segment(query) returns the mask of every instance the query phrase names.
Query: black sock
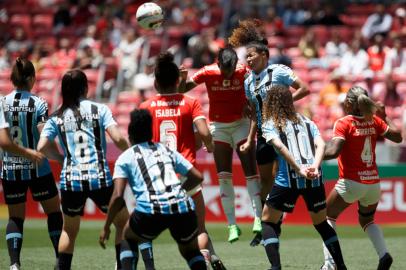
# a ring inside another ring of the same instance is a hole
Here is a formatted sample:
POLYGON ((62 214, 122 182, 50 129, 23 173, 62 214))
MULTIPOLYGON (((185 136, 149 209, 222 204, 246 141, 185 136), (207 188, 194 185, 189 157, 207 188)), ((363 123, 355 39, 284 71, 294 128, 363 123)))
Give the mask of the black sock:
POLYGON ((24 220, 19 218, 14 217, 10 217, 6 228, 6 238, 10 260, 10 265, 17 263, 20 265, 20 254, 22 246, 23 236, 23 228, 24 220))
POLYGON ((198 250, 193 250, 188 252, 184 257, 186 260, 188 264, 190 269, 195 270, 206 270, 207 268, 205 260, 203 256, 200 251, 200 250, 196 249, 198 250))
POLYGON ((334 229, 328 224, 326 220, 321 223, 317 225, 313 225, 321 236, 325 245, 333 258, 338 270, 345 270, 346 268, 343 258, 340 246, 337 235, 334 229))
POLYGON ((280 219, 277 223, 276 225, 278 225, 274 228, 276 233, 279 238, 281 234, 281 229, 283 218, 283 214, 280 219))
POLYGON ((122 270, 129 270, 136 269, 136 267, 138 260, 138 243, 134 241, 125 239, 121 241, 121 250, 120 257, 122 270))
POLYGON ((58 270, 69 270, 71 269, 71 265, 73 254, 65 253, 59 253, 58 262, 58 270))
POLYGON ((49 237, 50 237, 55 253, 55 255, 58 259, 58 251, 59 239, 61 234, 63 223, 62 213, 60 212, 53 212, 55 213, 50 213, 47 220, 49 237))
POLYGON ((115 245, 116 257, 117 269, 121 269, 122 268, 121 263, 120 257, 121 249, 121 244, 117 244, 115 245))
POLYGON ((279 240, 277 232, 279 226, 277 224, 269 222, 264 222, 263 220, 262 225, 262 236, 264 243, 263 242, 268 259, 272 266, 272 269, 279 269, 281 266, 280 262, 279 245, 279 240))
POLYGON ((139 245, 140 252, 142 256, 146 270, 153 270, 155 269, 154 262, 152 246, 152 243, 150 242, 146 242, 139 245))

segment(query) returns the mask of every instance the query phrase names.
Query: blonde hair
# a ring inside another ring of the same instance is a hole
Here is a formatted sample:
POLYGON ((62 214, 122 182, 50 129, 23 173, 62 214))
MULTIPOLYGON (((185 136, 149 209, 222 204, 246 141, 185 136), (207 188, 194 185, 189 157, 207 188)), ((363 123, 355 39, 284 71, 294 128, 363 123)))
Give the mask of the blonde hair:
POLYGON ((293 98, 288 86, 282 85, 273 85, 268 93, 264 108, 263 109, 262 116, 264 121, 273 120, 275 127, 282 131, 285 130, 287 120, 289 120, 295 124, 299 124, 301 121, 296 112, 295 108, 293 104, 293 98))
POLYGON ((368 96, 368 92, 363 88, 359 86, 354 86, 349 89, 349 90, 346 97, 347 102, 349 102, 352 106, 352 110, 351 114, 361 115, 362 116, 369 120, 372 119, 373 115, 374 115, 377 109, 377 106, 375 102, 368 96))

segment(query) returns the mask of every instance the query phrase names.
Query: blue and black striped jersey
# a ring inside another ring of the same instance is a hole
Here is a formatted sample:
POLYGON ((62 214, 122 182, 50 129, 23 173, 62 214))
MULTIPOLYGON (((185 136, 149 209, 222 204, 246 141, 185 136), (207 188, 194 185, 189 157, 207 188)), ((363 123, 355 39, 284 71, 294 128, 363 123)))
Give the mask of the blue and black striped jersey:
MULTIPOLYGON (((48 117, 48 106, 45 100, 26 91, 15 90, 3 98, 3 107, 5 115, 5 118, 9 125, 10 136, 16 144, 27 148, 36 149, 40 134, 37 126, 42 123, 45 123, 48 117)), ((2 178, 7 181, 26 180, 30 180, 34 178, 43 176, 51 173, 49 162, 45 160, 40 164, 34 163, 24 157, 20 157, 10 153, 5 152, 3 160, 2 173, 2 178)))
POLYGON ((88 100, 82 100, 80 103, 80 112, 82 120, 79 127, 78 119, 75 118, 74 112, 70 109, 65 110, 62 116, 52 116, 47 122, 40 136, 46 137, 50 140, 54 140, 57 135, 64 151, 65 157, 61 174, 60 184, 62 190, 73 191, 94 190, 110 186, 112 185, 112 180, 106 157, 106 137, 105 132, 108 127, 116 124, 112 116, 111 110, 105 105, 96 103, 88 100))
POLYGON ((140 144, 135 145, 122 153, 116 162, 113 179, 121 178, 127 179, 130 186, 135 197, 136 203, 135 210, 145 213, 154 214, 169 214, 186 213, 194 209, 194 205, 192 200, 181 187, 181 182, 176 174, 186 175, 189 170, 193 167, 191 163, 184 158, 180 153, 171 150, 167 147, 160 143, 145 142, 140 144))
POLYGON ((278 64, 271 64, 259 74, 256 74, 252 71, 249 76, 245 79, 244 84, 245 91, 248 101, 254 104, 256 109, 257 123, 257 128, 258 136, 262 136, 262 112, 263 104, 266 100, 268 92, 273 84, 276 84, 289 86, 293 84, 297 77, 290 68, 284 65, 278 64))
MULTIPOLYGON (((274 124, 272 120, 264 122, 263 129, 263 136, 269 144, 273 138, 279 138, 288 149, 290 153, 294 158, 296 163, 301 166, 309 166, 313 164, 315 160, 315 138, 320 137, 320 133, 316 125, 311 120, 299 114, 300 124, 295 124, 288 120, 284 130, 279 130, 274 124)), ((279 164, 278 171, 275 178, 275 183, 280 186, 298 189, 309 187, 316 187, 322 185, 322 176, 315 180, 307 180, 304 178, 297 176, 295 171, 290 166, 280 154, 278 154, 278 160, 279 164)))

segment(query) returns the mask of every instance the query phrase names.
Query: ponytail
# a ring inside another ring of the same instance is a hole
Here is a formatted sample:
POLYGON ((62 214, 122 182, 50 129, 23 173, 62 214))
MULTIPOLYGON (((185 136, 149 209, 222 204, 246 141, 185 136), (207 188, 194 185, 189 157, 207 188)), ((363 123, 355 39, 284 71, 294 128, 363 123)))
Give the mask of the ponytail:
POLYGON ((351 114, 354 114, 362 116, 369 120, 371 120, 373 116, 377 109, 377 106, 375 102, 368 96, 368 92, 363 88, 359 86, 354 86, 349 89, 349 90, 347 94, 346 99, 352 106, 352 110, 351 114))
POLYGON ((35 77, 35 69, 33 65, 29 60, 18 57, 16 60, 11 72, 10 80, 12 81, 13 85, 19 89, 26 90, 31 90, 27 88, 30 88, 29 81, 31 78, 35 77))

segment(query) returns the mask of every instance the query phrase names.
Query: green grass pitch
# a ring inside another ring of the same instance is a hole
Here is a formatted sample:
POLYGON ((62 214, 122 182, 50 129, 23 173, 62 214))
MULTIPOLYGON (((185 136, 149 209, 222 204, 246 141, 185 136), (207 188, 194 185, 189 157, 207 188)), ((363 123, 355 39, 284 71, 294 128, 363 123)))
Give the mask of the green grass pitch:
MULTIPOLYGON (((323 259, 321 240, 312 226, 300 226, 284 225, 282 229, 281 246, 281 257, 283 269, 300 270, 308 269, 317 270, 321 266, 323 259)), ((209 224, 208 229, 218 254, 223 260, 228 270, 268 269, 269 265, 263 247, 259 246, 254 248, 249 246, 252 235, 249 224, 241 226, 243 233, 239 241, 232 244, 226 243, 226 226, 222 224, 209 224)), ((76 244, 73 260, 72 269, 114 269, 114 243, 110 240, 108 250, 103 250, 98 245, 98 236, 102 222, 82 222, 80 232, 76 244)), ((53 251, 47 233, 45 220, 27 220, 25 225, 22 255, 22 269, 52 269, 55 262, 53 251)), ((372 245, 359 227, 338 226, 338 232, 346 263, 349 270, 371 270, 376 269, 378 259, 372 245)), ((156 268, 170 270, 187 269, 187 265, 180 256, 175 244, 166 231, 154 243, 154 251, 156 268)), ((406 227, 398 227, 382 226, 390 252, 394 258, 393 270, 406 270, 406 227)), ((4 237, 5 233, 6 222, 3 218, 0 222, 0 233, 1 237, 0 246, 0 269, 8 269, 8 256, 4 237)), ((138 269, 144 269, 142 260, 139 260, 138 269)))

